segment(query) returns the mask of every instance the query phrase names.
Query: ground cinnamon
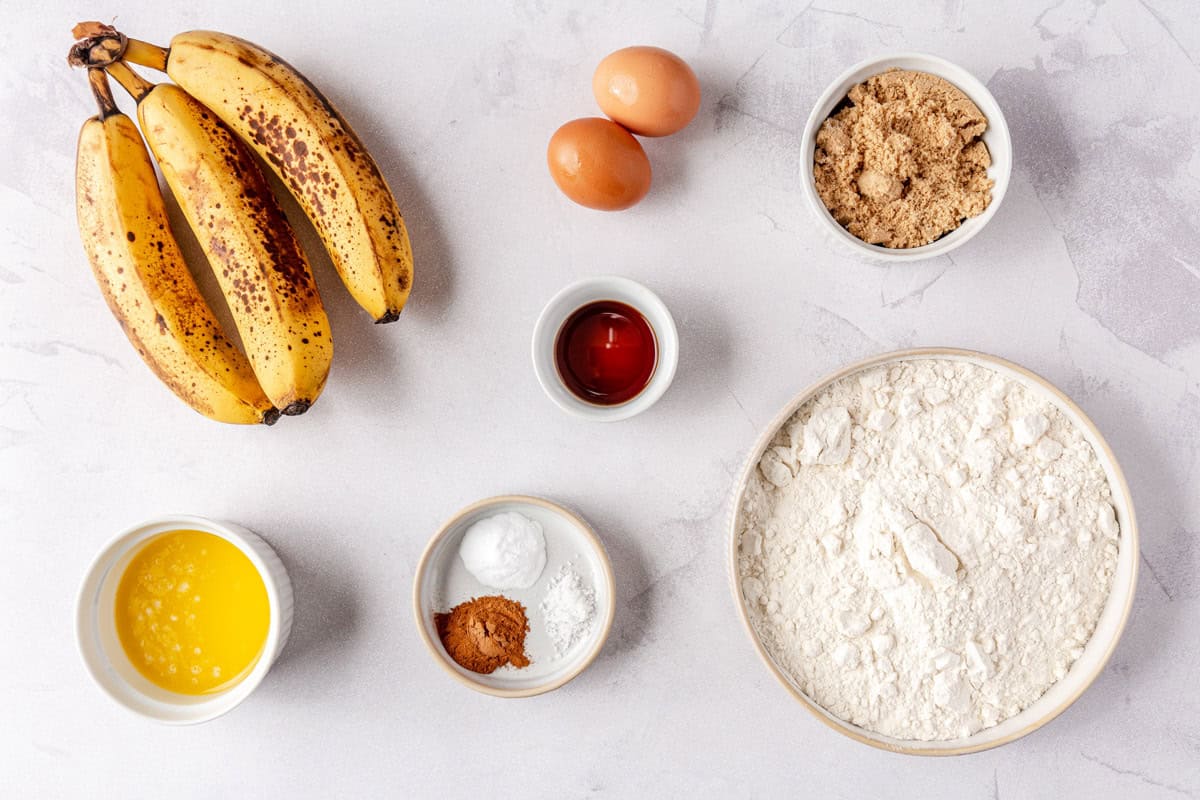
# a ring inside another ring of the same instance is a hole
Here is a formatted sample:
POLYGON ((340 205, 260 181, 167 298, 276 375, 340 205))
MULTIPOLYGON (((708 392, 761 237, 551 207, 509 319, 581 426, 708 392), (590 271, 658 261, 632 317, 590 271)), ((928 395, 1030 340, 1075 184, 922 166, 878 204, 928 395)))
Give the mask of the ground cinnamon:
POLYGON ((502 596, 483 596, 457 605, 447 613, 435 613, 434 618, 436 629, 446 651, 461 666, 476 673, 489 674, 507 663, 519 668, 529 665, 530 660, 524 651, 524 640, 529 627, 525 609, 521 604, 502 596))

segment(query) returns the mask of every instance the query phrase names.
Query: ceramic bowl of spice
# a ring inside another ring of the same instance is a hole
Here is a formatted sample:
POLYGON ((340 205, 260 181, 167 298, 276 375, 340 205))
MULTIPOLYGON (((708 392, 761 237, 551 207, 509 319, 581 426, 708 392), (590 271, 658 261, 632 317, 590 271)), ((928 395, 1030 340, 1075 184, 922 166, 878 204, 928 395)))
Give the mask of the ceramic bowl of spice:
POLYGON ((532 356, 536 377, 549 398, 564 411, 590 421, 612 422, 629 418, 650 408, 662 397, 674 379, 679 355, 679 337, 673 318, 665 304, 650 289, 626 277, 604 276, 581 280, 560 290, 546 305, 538 318, 532 337, 532 356))
POLYGON ((458 512, 433 535, 418 564, 412 599, 418 631, 437 663, 459 682, 478 691, 500 697, 528 697, 555 690, 581 674, 598 655, 610 631, 615 612, 615 585, 610 561, 598 536, 580 516, 557 504, 535 496, 505 495, 479 501, 458 512))
POLYGON ((987 88, 966 70, 940 57, 919 53, 895 53, 860 62, 838 77, 819 97, 807 121, 801 142, 801 186, 812 210, 831 239, 858 254, 880 262, 912 261, 947 254, 975 236, 995 214, 1008 188, 1012 164, 1012 144, 1003 112, 987 88))

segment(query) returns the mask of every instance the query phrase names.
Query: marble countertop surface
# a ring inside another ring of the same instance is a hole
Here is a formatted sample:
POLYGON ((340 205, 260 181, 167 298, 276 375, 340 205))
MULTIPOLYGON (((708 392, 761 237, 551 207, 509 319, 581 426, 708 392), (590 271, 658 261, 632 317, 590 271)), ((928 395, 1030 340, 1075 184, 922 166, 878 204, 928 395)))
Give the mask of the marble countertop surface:
POLYGON ((12 38, 0 92, 0 348, 0 793, 8 797, 729 796, 778 797, 1184 797, 1200 795, 1200 546, 1200 19, 1189 0, 860 2, 487 3, 295 3, 286 18, 271 5, 49 2, 6 8, 12 38), (790 698, 758 661, 730 598, 725 557, 727 505, 734 477, 759 430, 800 388, 844 363, 883 351, 929 344, 985 350, 1028 366, 1068 391, 1107 436, 1131 483, 1142 533, 1141 579, 1129 628, 1105 673, 1071 709, 1043 730, 998 750, 947 761, 875 752, 827 730, 790 698), (237 33, 282 54, 319 84, 359 130, 395 189, 415 244, 418 286, 400 323, 375 328, 338 286, 326 259, 316 261, 339 352, 325 395, 308 415, 260 430, 217 425, 184 408, 144 367, 105 307, 81 251, 73 213, 75 136, 93 107, 84 77, 64 64, 74 21, 113 14, 128 33, 164 44, 177 30, 209 28, 237 33), (295 581, 296 617, 292 641, 257 694, 229 716, 197 728, 167 729, 126 714, 91 685, 72 642, 73 594, 90 559, 118 529, 170 510, 233 519, 256 529, 277 548, 295 581), (1011 187, 989 227, 950 257, 884 268, 833 252, 801 199, 798 156, 800 130, 818 93, 852 62, 893 50, 927 50, 959 63, 986 83, 1006 113, 1016 151, 1011 187), (409 599, 416 559, 438 524, 470 501, 509 491, 543 495, 575 507, 600 531, 615 564, 619 605, 613 634, 596 664, 563 690, 534 699, 503 702, 455 684, 427 654, 413 625, 409 599), (601 272, 628 275, 657 291, 676 315, 683 346, 676 384, 652 411, 620 425, 586 424, 562 414, 539 390, 529 362, 529 335, 542 304, 564 283, 601 272), (705 89, 700 115, 682 135, 645 144, 656 171, 653 191, 635 210, 607 215, 573 206, 555 191, 544 166, 545 141, 562 121, 595 113, 590 74, 603 54, 636 42, 668 47, 692 63, 705 89))

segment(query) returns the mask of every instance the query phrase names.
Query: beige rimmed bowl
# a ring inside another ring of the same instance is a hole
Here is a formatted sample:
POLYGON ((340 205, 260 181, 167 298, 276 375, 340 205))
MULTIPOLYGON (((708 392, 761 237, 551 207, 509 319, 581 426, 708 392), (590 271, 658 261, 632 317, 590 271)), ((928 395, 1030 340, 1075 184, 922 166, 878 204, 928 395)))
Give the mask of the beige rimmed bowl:
POLYGON ((615 580, 611 564, 601 540, 587 522, 569 509, 543 498, 521 495, 503 495, 475 502, 455 514, 433 535, 419 561, 413 588, 413 608, 419 634, 437 663, 457 681, 479 692, 505 698, 531 697, 558 689, 582 673, 598 656, 611 630, 615 614, 615 580), (434 623, 434 613, 449 611, 454 606, 473 597, 499 594, 521 603, 526 609, 530 629, 526 639, 526 651, 532 663, 521 670, 506 666, 489 675, 477 674, 455 663, 442 644, 434 623), (537 581, 530 588, 497 590, 479 583, 466 569, 458 555, 459 545, 467 529, 480 519, 512 510, 541 523, 547 546, 547 563, 537 581), (544 619, 539 607, 549 584, 565 563, 570 565, 594 591, 595 613, 588 633, 559 656, 544 628, 544 619))
POLYGON ((760 658, 785 688, 823 723, 856 741, 888 751, 910 755, 939 756, 967 754, 1001 746, 1033 732, 1063 713, 1098 677, 1114 651, 1128 619, 1134 598, 1138 565, 1138 533, 1130 491, 1115 456, 1095 425, 1067 395, 1042 377, 1021 366, 992 355, 955 348, 921 348, 885 353, 849 365, 800 392, 766 427, 749 454, 736 487, 729 522, 729 564, 732 589, 740 617, 760 658), (1065 677, 1051 686, 1043 696, 1017 715, 968 737, 942 741, 903 740, 879 734, 834 716, 804 694, 786 670, 779 667, 761 642, 748 615, 738 573, 739 517, 749 479, 774 435, 801 407, 828 386, 848 376, 889 363, 928 359, 959 360, 986 367, 1042 392, 1043 396, 1055 404, 1081 431, 1095 451, 1111 487, 1113 503, 1120 528, 1119 553, 1111 590, 1093 635, 1065 677))

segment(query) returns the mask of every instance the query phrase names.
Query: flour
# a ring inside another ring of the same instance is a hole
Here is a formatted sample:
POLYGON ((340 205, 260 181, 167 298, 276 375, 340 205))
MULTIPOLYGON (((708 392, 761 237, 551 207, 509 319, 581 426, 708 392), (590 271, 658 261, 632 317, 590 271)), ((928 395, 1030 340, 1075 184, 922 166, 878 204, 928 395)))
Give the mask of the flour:
POLYGON ((1092 448, 1075 425, 1037 389, 983 367, 959 361, 927 359, 899 362, 852 375, 828 387, 793 416, 762 455, 739 512, 739 576, 751 622, 772 658, 812 700, 841 719, 899 739, 944 740, 970 735, 1019 713, 1065 675, 1090 638, 1106 600, 1116 563, 1119 532, 1107 479, 1092 448))

